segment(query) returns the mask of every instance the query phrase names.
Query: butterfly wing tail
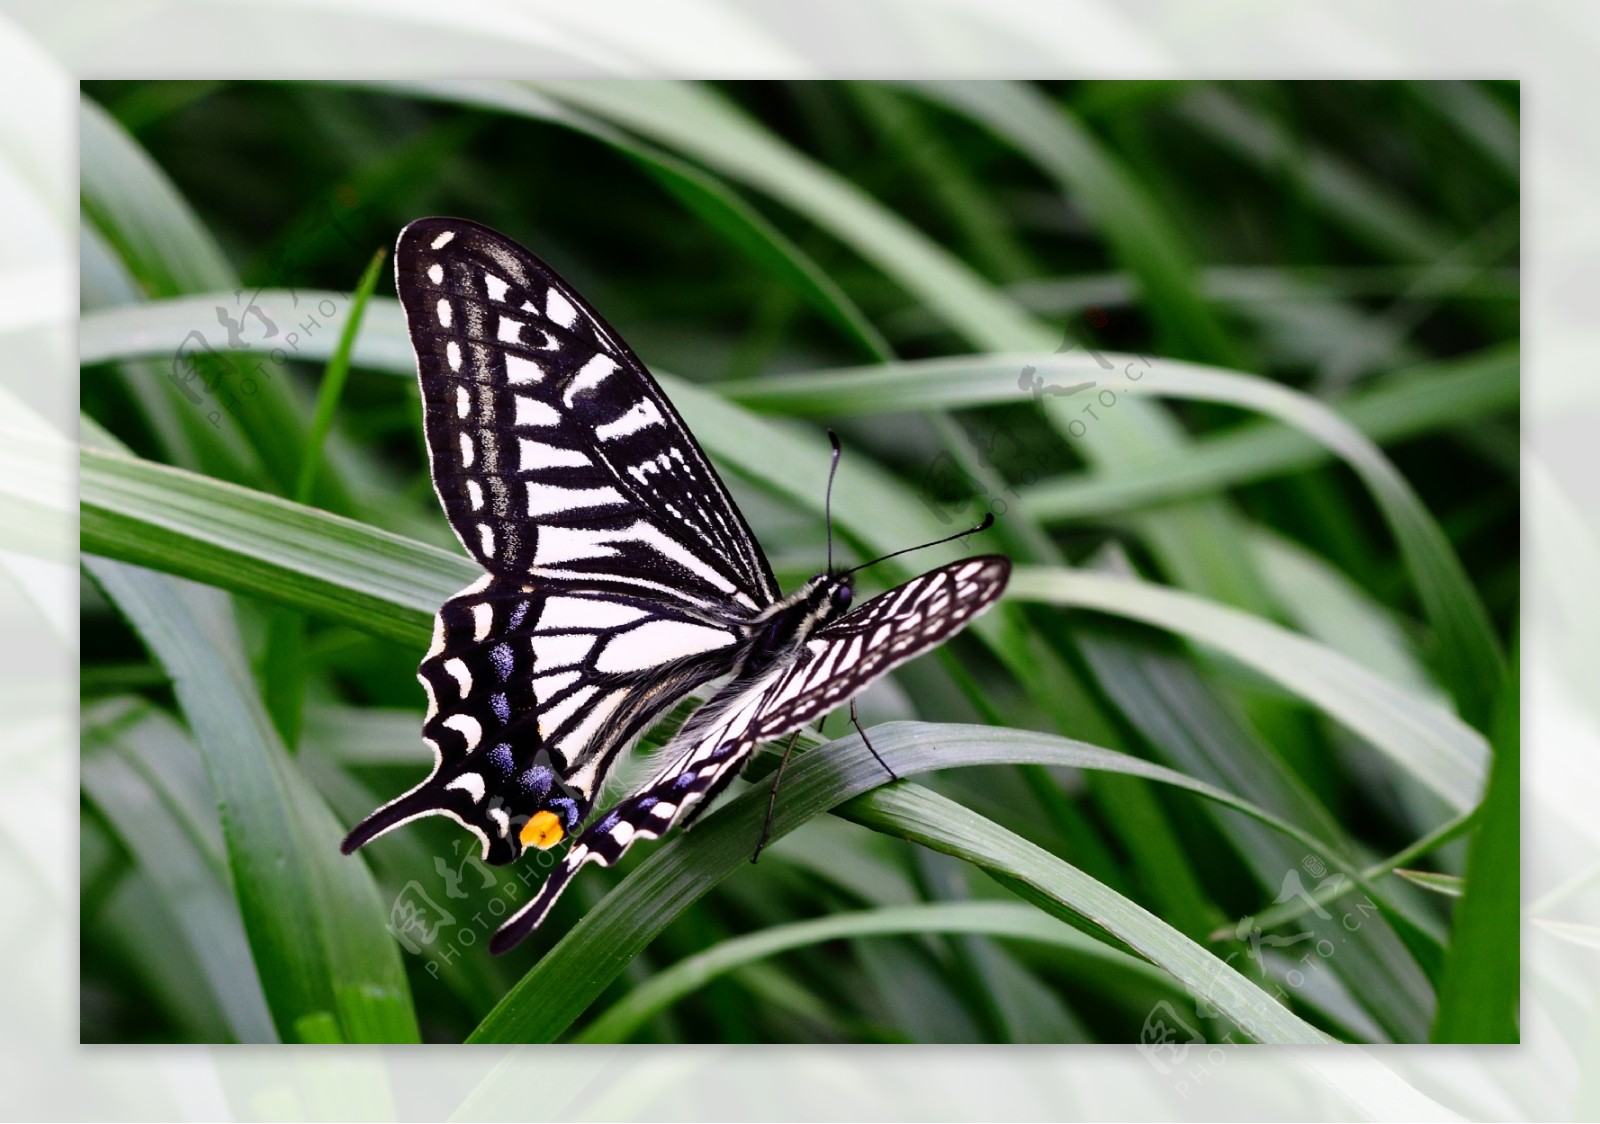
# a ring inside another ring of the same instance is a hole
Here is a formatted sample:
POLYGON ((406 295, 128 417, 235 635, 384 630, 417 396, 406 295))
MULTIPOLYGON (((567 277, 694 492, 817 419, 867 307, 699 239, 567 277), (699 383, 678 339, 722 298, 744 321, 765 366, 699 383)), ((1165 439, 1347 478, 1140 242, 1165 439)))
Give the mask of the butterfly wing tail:
POLYGON ((439 811, 438 799, 427 782, 378 808, 353 828, 341 843, 341 853, 348 855, 380 836, 416 818, 439 811))
POLYGON ((489 941, 488 948, 491 953, 497 955, 505 953, 528 936, 541 923, 563 891, 574 873, 587 861, 587 857, 577 857, 582 845, 577 843, 561 865, 554 870, 540 887, 532 899, 505 922, 489 941))

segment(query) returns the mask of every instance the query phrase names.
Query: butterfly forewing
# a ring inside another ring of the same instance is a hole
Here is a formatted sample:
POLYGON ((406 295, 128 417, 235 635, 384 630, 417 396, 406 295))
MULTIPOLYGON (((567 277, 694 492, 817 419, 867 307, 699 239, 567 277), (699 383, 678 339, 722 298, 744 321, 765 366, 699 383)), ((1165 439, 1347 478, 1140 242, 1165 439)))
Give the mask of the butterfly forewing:
POLYGON ((610 866, 638 839, 659 838, 676 823, 692 820, 733 778, 758 744, 784 736, 831 711, 895 667, 943 643, 999 598, 1010 574, 1010 561, 1002 556, 981 556, 937 568, 870 600, 824 628, 804 644, 795 660, 753 683, 715 707, 709 705, 696 714, 673 741, 669 762, 636 794, 624 800, 584 832, 531 901, 504 925, 490 946, 503 950, 522 938, 542 920, 573 873, 590 861, 610 866))
POLYGON ((778 596, 769 566, 723 486, 669 401, 624 343, 552 270, 512 241, 469 221, 434 218, 415 221, 402 232, 396 258, 397 286, 418 360, 433 481, 452 526, 469 552, 489 571, 502 575, 625 582, 670 598, 755 612, 778 596))

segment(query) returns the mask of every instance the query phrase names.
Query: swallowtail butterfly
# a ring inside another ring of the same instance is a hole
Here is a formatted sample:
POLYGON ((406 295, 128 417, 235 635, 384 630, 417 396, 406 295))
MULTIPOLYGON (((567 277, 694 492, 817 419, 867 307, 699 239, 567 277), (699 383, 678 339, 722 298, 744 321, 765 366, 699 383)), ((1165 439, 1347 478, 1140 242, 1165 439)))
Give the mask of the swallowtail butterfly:
POLYGON ((501 865, 575 835, 575 842, 538 891, 496 934, 490 949, 503 952, 538 925, 574 872, 590 860, 609 866, 638 838, 655 838, 699 813, 728 785, 759 743, 791 734, 846 702, 890 669, 943 642, 1000 597, 1011 569, 1004 556, 974 557, 932 570, 850 611, 852 572, 828 570, 783 598, 761 550, 718 476, 662 390, 622 340, 554 271, 518 244, 481 225, 453 218, 424 218, 401 231, 395 259, 396 283, 417 358, 433 484, 451 525, 485 575, 442 604, 418 677, 429 699, 423 734, 436 759, 428 779, 366 817, 343 841, 345 854, 418 816, 446 814, 480 837, 484 860, 501 865), (662 751, 654 777, 585 830, 579 831, 619 754, 675 701, 715 679, 722 682, 662 751))

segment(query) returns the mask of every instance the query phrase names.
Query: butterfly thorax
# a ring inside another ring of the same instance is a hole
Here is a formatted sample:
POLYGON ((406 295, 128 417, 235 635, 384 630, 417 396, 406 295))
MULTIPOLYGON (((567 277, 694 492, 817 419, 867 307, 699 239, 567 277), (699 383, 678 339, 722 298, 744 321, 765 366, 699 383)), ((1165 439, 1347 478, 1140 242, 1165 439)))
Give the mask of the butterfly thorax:
POLYGON ((807 638, 847 611, 853 590, 850 576, 824 573, 812 578, 794 594, 764 611, 752 623, 748 645, 735 671, 735 679, 764 674, 796 657, 807 638))

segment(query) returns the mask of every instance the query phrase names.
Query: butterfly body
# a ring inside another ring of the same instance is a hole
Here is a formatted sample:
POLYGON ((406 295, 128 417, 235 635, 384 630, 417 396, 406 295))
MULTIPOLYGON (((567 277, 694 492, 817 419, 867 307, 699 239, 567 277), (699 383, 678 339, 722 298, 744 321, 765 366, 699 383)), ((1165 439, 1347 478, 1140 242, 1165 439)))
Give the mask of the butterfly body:
POLYGON ((850 572, 824 572, 782 598, 763 554, 713 469, 660 387, 610 328, 548 267, 513 241, 464 219, 430 218, 409 224, 398 240, 395 277, 417 357, 431 472, 442 505, 458 537, 487 573, 442 605, 418 676, 429 701, 422 734, 436 756, 429 778, 368 816, 344 841, 346 853, 420 815, 446 814, 479 836, 485 861, 502 864, 573 835, 575 843, 538 892, 499 932, 490 947, 500 952, 537 926, 570 876, 586 862, 612 863, 638 838, 654 838, 703 809, 737 774, 757 746, 821 717, 899 663, 942 642, 1000 596, 1010 569, 1006 558, 978 557, 935 569, 853 609, 850 572), (620 754, 678 700, 715 680, 719 685, 658 756, 663 765, 645 785, 579 834, 620 754))

